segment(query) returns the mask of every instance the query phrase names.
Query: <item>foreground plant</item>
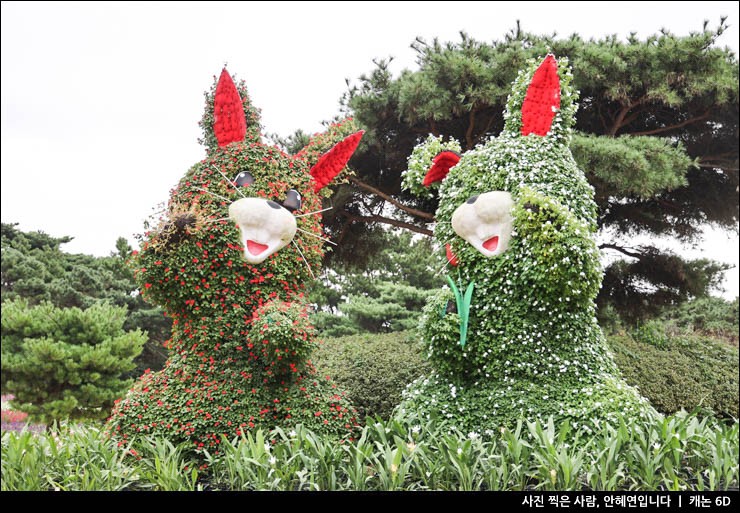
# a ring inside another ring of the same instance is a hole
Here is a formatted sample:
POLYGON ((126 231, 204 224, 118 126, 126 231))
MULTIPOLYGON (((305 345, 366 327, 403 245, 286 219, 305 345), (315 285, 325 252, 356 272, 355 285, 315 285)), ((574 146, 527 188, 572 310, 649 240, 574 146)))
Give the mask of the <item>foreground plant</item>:
POLYGON ((639 421, 609 426, 585 440, 570 444, 573 428, 566 423, 520 421, 514 429, 467 433, 437 424, 416 425, 393 421, 374 421, 364 426, 357 441, 341 443, 297 425, 293 430, 256 430, 231 439, 222 438, 219 454, 196 453, 188 442, 175 444, 156 436, 143 437, 134 444, 120 446, 94 427, 62 426, 41 434, 8 432, 2 434, 2 490, 439 490, 724 490, 738 487, 738 425, 682 413, 658 422, 639 421))

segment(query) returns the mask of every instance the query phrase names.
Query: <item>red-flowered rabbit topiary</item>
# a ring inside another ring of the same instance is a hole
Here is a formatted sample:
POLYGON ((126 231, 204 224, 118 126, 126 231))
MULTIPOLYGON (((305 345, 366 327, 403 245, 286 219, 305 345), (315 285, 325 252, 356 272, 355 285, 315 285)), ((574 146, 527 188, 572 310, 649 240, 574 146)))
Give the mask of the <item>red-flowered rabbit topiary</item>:
POLYGON ((477 432, 515 426, 519 420, 566 420, 588 431, 623 417, 651 415, 655 412, 639 394, 621 379, 596 320, 594 300, 601 283, 602 273, 595 239, 597 207, 593 199, 593 190, 573 159, 568 146, 577 105, 567 61, 549 55, 541 62, 533 61, 519 74, 507 103, 504 132, 460 156, 458 144, 432 137, 414 150, 404 182, 411 190, 429 186, 439 187, 439 207, 436 214, 435 238, 448 257, 449 285, 430 300, 422 316, 421 331, 434 372, 410 384, 396 413, 400 417, 423 419, 433 417, 461 429, 477 432))
POLYGON ((157 227, 146 235, 139 252, 132 258, 137 281, 146 299, 164 308, 174 321, 168 359, 162 371, 146 373, 114 408, 106 428, 121 444, 140 435, 157 434, 176 442, 190 441, 198 448, 216 450, 224 434, 228 439, 256 428, 289 427, 300 423, 314 430, 344 439, 350 438, 357 424, 353 407, 329 377, 318 372, 307 358, 316 342, 303 297, 304 283, 312 278, 322 259, 321 191, 344 167, 359 143, 362 131, 354 132, 352 120, 332 125, 326 133, 316 136, 303 151, 293 157, 261 141, 258 116, 241 85, 242 96, 225 68, 207 105, 214 109, 203 118, 213 125, 213 135, 206 131, 206 142, 211 143, 207 158, 192 167, 173 190, 165 214, 157 227))

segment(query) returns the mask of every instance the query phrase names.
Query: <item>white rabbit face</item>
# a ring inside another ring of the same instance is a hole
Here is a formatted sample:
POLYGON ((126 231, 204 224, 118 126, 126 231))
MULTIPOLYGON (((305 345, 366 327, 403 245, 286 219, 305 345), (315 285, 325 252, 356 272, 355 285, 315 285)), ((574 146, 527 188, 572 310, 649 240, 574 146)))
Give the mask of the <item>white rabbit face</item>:
POLYGON ((483 255, 490 258, 499 255, 508 249, 513 229, 513 218, 511 214, 515 202, 510 193, 502 191, 491 191, 483 194, 473 196, 455 210, 452 216, 451 223, 454 231, 483 255))
POLYGON ((293 239, 297 230, 296 218, 284 207, 273 201, 260 198, 242 198, 232 203, 229 207, 229 218, 237 223, 240 229, 245 261, 254 264, 259 264, 273 254, 289 244, 293 239))

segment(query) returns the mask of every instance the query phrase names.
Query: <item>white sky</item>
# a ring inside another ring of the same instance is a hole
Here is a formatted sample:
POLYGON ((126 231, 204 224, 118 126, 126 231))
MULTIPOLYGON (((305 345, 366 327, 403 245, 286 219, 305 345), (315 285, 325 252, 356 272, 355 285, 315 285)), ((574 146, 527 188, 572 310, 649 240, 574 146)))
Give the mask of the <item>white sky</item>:
MULTIPOLYGON (((205 151, 197 142, 204 93, 226 62, 232 75, 245 79, 254 105, 261 109, 264 132, 288 135, 299 128, 311 133, 321 130, 321 123, 339 112, 339 98, 347 88, 345 81, 373 70, 373 59, 394 56, 392 70, 415 69, 415 54, 409 46, 417 36, 458 42, 461 29, 480 41, 500 40, 521 19, 522 29, 536 34, 557 33, 564 37, 575 32, 588 39, 613 34, 625 39, 631 31, 643 38, 665 28, 678 36, 701 30, 703 19, 716 28, 722 15, 728 16, 729 29, 719 41, 738 53, 739 2, 170 2, 1 2, 2 135, 0 204, 2 222, 18 222, 22 230, 41 230, 53 236, 71 235, 75 239, 63 247, 68 251, 104 255, 113 251, 116 238, 123 235, 136 246, 133 234, 143 232, 142 224, 189 167, 204 157, 205 151)), ((738 264, 738 237, 714 233, 690 253, 738 264)), ((727 297, 738 295, 738 267, 727 275, 727 297)))

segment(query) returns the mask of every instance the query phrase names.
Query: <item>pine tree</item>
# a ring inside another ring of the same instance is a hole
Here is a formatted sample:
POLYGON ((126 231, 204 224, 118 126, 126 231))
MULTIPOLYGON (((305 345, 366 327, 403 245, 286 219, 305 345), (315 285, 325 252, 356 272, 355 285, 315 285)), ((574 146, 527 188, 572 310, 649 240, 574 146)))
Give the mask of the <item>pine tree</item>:
POLYGON ((2 223, 1 294, 3 302, 15 299, 24 299, 31 306, 47 301, 59 308, 75 307, 84 309, 101 302, 106 302, 114 306, 125 307, 128 313, 123 328, 127 331, 138 329, 148 332, 148 339, 141 354, 137 359, 137 368, 131 372, 130 377, 140 376, 146 368, 160 369, 166 358, 163 344, 169 337, 171 329, 171 320, 165 317, 161 309, 148 305, 138 293, 132 270, 126 264, 133 250, 122 236, 115 243, 116 250, 110 256, 98 257, 82 254, 71 254, 62 250, 62 246, 71 240, 69 236, 55 237, 39 231, 25 232, 18 229, 16 224, 2 223))
POLYGON ((333 261, 333 267, 325 273, 323 281, 313 286, 310 299, 320 311, 312 317, 316 325, 325 336, 337 336, 368 332, 375 333, 399 331, 416 328, 421 310, 431 290, 443 284, 445 279, 437 273, 444 265, 443 260, 433 252, 430 239, 414 237, 408 231, 382 230, 381 234, 370 238, 381 247, 359 262, 349 263, 333 261))
POLYGON ((126 316, 126 308, 97 304, 85 310, 77 308, 59 308, 45 302, 30 308, 23 299, 3 302, 2 313, 2 389, 16 396, 15 404, 36 419, 47 422, 64 419, 103 419, 108 416, 115 400, 121 396, 133 381, 120 377, 135 367, 134 359, 141 351, 147 336, 139 330, 126 332, 123 327, 126 316))
MULTIPOLYGON (((706 294, 718 283, 725 266, 704 260, 688 261, 675 254, 635 240, 665 236, 685 246, 699 242, 702 228, 708 224, 728 230, 738 230, 738 57, 717 43, 726 27, 724 18, 716 30, 703 29, 682 38, 665 31, 642 40, 632 36, 624 43, 615 36, 586 41, 576 34, 564 39, 523 33, 518 27, 499 41, 482 43, 462 34, 459 43, 417 40, 411 45, 417 52, 419 69, 392 77, 387 60, 377 60, 376 67, 347 92, 342 101, 345 109, 366 129, 365 143, 350 163, 358 174, 333 196, 334 214, 327 229, 343 243, 334 256, 351 261, 357 254, 354 241, 370 232, 367 228, 387 223, 431 236, 432 214, 437 208, 437 196, 416 197, 402 183, 413 147, 430 134, 460 141, 463 150, 469 150, 502 130, 504 106, 517 71, 528 58, 542 57, 549 52, 569 58, 573 68, 573 86, 580 91, 580 109, 570 151, 596 190, 600 249, 618 258, 607 270, 598 302, 602 305, 612 304, 628 317, 639 317, 663 305, 706 294)), ((360 241, 364 249, 374 247, 367 239, 360 241)))

